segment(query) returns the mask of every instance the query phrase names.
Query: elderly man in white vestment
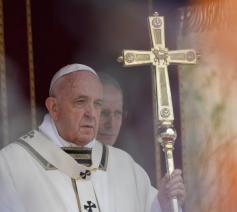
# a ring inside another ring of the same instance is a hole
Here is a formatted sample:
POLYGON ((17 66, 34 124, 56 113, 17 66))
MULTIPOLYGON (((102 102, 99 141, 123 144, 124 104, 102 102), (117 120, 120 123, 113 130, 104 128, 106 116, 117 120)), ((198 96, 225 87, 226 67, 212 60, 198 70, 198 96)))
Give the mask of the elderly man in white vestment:
POLYGON ((102 85, 95 71, 90 67, 79 64, 74 64, 63 67, 55 74, 50 85, 49 96, 46 100, 46 106, 49 112, 44 119, 38 130, 34 130, 21 137, 15 142, 2 149, 0 153, 0 212, 7 212, 152 212, 171 211, 170 204, 172 198, 177 197, 179 204, 183 205, 185 193, 180 170, 175 170, 170 178, 166 175, 162 180, 159 192, 150 185, 149 178, 143 169, 125 152, 116 148, 99 143, 95 139, 97 132, 103 98, 102 85))

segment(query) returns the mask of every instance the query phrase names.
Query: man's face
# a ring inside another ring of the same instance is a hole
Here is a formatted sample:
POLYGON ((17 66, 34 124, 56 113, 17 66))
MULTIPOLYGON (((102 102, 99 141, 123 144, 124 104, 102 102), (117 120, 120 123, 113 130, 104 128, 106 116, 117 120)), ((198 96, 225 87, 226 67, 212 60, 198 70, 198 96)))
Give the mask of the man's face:
POLYGON ((58 131, 61 137, 70 142, 83 146, 90 142, 97 135, 99 121, 101 110, 103 93, 102 86, 100 82, 95 75, 87 71, 78 71, 65 76, 61 80, 63 81, 55 83, 60 83, 56 91, 54 108, 52 108, 52 112, 54 121, 58 131))
POLYGON ((97 134, 97 139, 103 143, 107 144, 112 145, 115 143, 119 133, 122 122, 123 105, 123 101, 121 92, 113 85, 103 85, 103 93, 104 95, 100 120, 99 127, 98 136, 97 134))

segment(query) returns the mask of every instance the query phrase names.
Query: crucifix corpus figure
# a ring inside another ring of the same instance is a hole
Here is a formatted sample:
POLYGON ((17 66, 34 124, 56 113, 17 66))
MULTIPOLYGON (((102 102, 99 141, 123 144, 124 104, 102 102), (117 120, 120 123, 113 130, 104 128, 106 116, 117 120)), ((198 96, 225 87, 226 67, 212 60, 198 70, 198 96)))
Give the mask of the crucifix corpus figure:
MULTIPOLYGON (((164 17, 155 12, 153 16, 149 16, 148 19, 152 47, 150 51, 128 50, 123 50, 122 55, 118 59, 119 62, 122 62, 125 67, 136 66, 148 64, 151 64, 152 70, 153 85, 154 99, 155 123, 159 122, 158 123, 156 138, 160 143, 162 147, 165 154, 167 172, 170 174, 173 172, 174 168, 173 152, 174 146, 174 142, 177 136, 176 130, 173 126, 174 117, 168 72, 167 66, 172 63, 175 64, 197 64, 197 55, 195 51, 191 49, 179 50, 174 50, 170 51, 166 48, 165 44, 164 17)), ((175 197, 172 201, 173 211, 178 212, 178 205, 177 200, 175 197)))

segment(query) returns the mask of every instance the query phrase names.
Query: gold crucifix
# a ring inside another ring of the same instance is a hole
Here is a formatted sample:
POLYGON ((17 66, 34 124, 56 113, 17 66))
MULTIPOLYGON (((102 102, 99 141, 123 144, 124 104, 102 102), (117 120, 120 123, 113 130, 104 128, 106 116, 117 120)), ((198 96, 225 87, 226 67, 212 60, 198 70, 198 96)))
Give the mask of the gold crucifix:
MULTIPOLYGON (((148 64, 151 64, 152 68, 154 93, 155 120, 158 120, 158 124, 157 133, 158 140, 162 146, 165 153, 167 173, 171 174, 173 172, 174 168, 173 152, 174 146, 174 142, 177 136, 175 129, 173 126, 174 117, 170 86, 167 66, 172 63, 173 64, 197 64, 197 55, 195 51, 191 49, 179 50, 174 50, 170 51, 166 48, 165 44, 164 17, 155 12, 153 16, 148 17, 149 28, 151 39, 152 47, 150 51, 128 50, 123 50, 122 55, 118 59, 119 62, 122 62, 125 67, 136 66, 148 64)), ((178 206, 177 199, 173 199, 172 202, 174 212, 178 211, 178 206)))

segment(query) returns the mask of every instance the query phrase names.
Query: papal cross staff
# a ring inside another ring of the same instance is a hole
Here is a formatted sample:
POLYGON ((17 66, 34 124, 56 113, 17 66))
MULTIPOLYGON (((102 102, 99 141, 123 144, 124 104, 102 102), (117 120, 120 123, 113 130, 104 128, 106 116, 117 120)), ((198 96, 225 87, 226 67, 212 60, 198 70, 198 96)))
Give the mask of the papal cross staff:
MULTIPOLYGON (((179 50, 175 50, 169 51, 165 46, 164 18, 164 17, 155 12, 153 16, 149 16, 148 19, 150 34, 151 35, 152 47, 150 51, 128 50, 123 50, 122 55, 118 59, 119 62, 122 62, 125 67, 143 65, 147 64, 151 64, 152 68, 154 96, 155 115, 155 119, 158 123, 157 130, 157 134, 158 140, 163 148, 165 155, 167 172, 171 175, 174 169, 173 151, 174 147, 174 142, 177 136, 176 130, 173 125, 174 118, 172 101, 167 66, 172 63, 175 64, 196 64, 197 60, 197 55, 195 51, 191 49, 179 50)), ((172 201, 173 211, 178 212, 178 203, 176 197, 172 201)))

